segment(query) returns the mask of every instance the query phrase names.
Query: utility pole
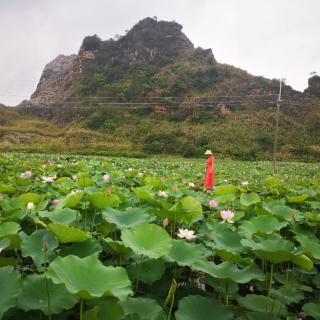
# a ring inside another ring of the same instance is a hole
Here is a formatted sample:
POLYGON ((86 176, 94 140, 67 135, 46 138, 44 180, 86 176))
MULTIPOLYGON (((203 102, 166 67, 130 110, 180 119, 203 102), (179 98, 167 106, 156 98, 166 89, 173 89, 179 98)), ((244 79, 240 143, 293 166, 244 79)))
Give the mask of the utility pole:
POLYGON ((278 142, 279 121, 280 110, 281 96, 282 87, 282 83, 284 80, 285 79, 280 79, 279 90, 279 92, 276 107, 277 105, 276 122, 275 133, 274 137, 274 141, 273 160, 273 174, 276 174, 276 157, 278 142))

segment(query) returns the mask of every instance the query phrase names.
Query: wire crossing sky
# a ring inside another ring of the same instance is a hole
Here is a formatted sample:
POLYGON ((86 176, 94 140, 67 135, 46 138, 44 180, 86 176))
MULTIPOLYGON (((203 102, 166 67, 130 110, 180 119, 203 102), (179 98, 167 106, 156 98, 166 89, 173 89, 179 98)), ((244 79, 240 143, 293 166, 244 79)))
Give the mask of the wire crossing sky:
POLYGON ((136 23, 147 16, 157 16, 159 20, 175 21, 183 25, 183 31, 196 46, 211 48, 218 62, 227 63, 246 70, 252 74, 272 78, 286 78, 289 85, 300 91, 305 90, 310 72, 320 72, 320 20, 318 16, 320 9, 320 0, 314 0, 165 0, 159 1, 139 0, 0 0, 0 38, 2 42, 0 53, 0 102, 9 105, 15 105, 30 96, 35 89, 45 65, 58 55, 77 53, 83 39, 87 35, 97 34, 103 39, 108 39, 118 34, 122 35, 136 23))

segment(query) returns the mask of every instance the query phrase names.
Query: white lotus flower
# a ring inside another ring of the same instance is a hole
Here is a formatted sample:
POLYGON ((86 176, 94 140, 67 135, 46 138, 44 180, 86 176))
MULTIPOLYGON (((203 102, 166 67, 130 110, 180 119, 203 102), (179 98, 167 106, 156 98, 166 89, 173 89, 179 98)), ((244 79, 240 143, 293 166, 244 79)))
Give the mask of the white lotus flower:
POLYGON ((168 195, 166 191, 158 191, 157 195, 160 197, 168 197, 168 195))
POLYGON ((243 186, 248 186, 249 184, 249 182, 248 181, 244 181, 240 184, 243 186))
POLYGON ((179 227, 179 233, 178 231, 177 236, 180 238, 184 238, 188 240, 192 240, 196 238, 196 235, 194 235, 194 231, 192 230, 184 229, 180 229, 179 227))
POLYGON ((46 182, 50 183, 55 181, 56 177, 57 176, 44 176, 46 177, 42 177, 42 179, 45 183, 46 182))
POLYGON ((190 188, 194 188, 195 186, 195 184, 191 182, 188 183, 188 184, 190 188))
POLYGON ((32 202, 28 202, 27 207, 28 210, 32 210, 34 207, 34 203, 32 202))
POLYGON ((32 176, 32 172, 30 171, 26 171, 22 173, 21 172, 20 177, 25 178, 31 177, 32 176))

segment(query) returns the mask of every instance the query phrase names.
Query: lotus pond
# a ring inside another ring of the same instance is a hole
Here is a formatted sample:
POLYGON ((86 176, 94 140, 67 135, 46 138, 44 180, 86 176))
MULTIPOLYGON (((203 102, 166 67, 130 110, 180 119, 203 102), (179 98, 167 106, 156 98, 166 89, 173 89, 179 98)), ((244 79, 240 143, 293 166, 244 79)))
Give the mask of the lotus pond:
POLYGON ((206 160, 153 159, 137 159, 11 154, 3 154, 0 158, 0 319, 157 320, 174 319, 178 320, 279 319, 320 319, 320 166, 316 164, 280 163, 277 176, 272 176, 271 162, 241 162, 222 160, 216 162, 216 189, 206 193, 201 189, 206 160))

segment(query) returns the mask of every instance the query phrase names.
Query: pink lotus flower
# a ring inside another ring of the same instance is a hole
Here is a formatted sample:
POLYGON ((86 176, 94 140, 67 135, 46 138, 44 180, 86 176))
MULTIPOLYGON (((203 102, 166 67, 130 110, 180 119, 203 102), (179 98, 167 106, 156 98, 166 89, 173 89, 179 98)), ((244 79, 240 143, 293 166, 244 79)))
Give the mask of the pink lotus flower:
POLYGON ((104 176, 103 174, 103 179, 106 183, 107 182, 110 180, 110 175, 106 174, 104 176))
POLYGON ((78 180, 78 176, 76 175, 72 175, 71 179, 72 177, 72 181, 73 179, 74 181, 78 180))
POLYGON ((217 207, 218 203, 217 200, 213 199, 209 201, 209 207, 213 209, 217 207))
POLYGON ((220 213, 220 215, 223 220, 221 223, 225 223, 227 221, 229 223, 234 223, 234 220, 232 220, 234 216, 234 212, 233 212, 230 210, 222 210, 220 213))
POLYGON ((52 200, 52 205, 59 205, 60 201, 59 199, 56 199, 52 200))

